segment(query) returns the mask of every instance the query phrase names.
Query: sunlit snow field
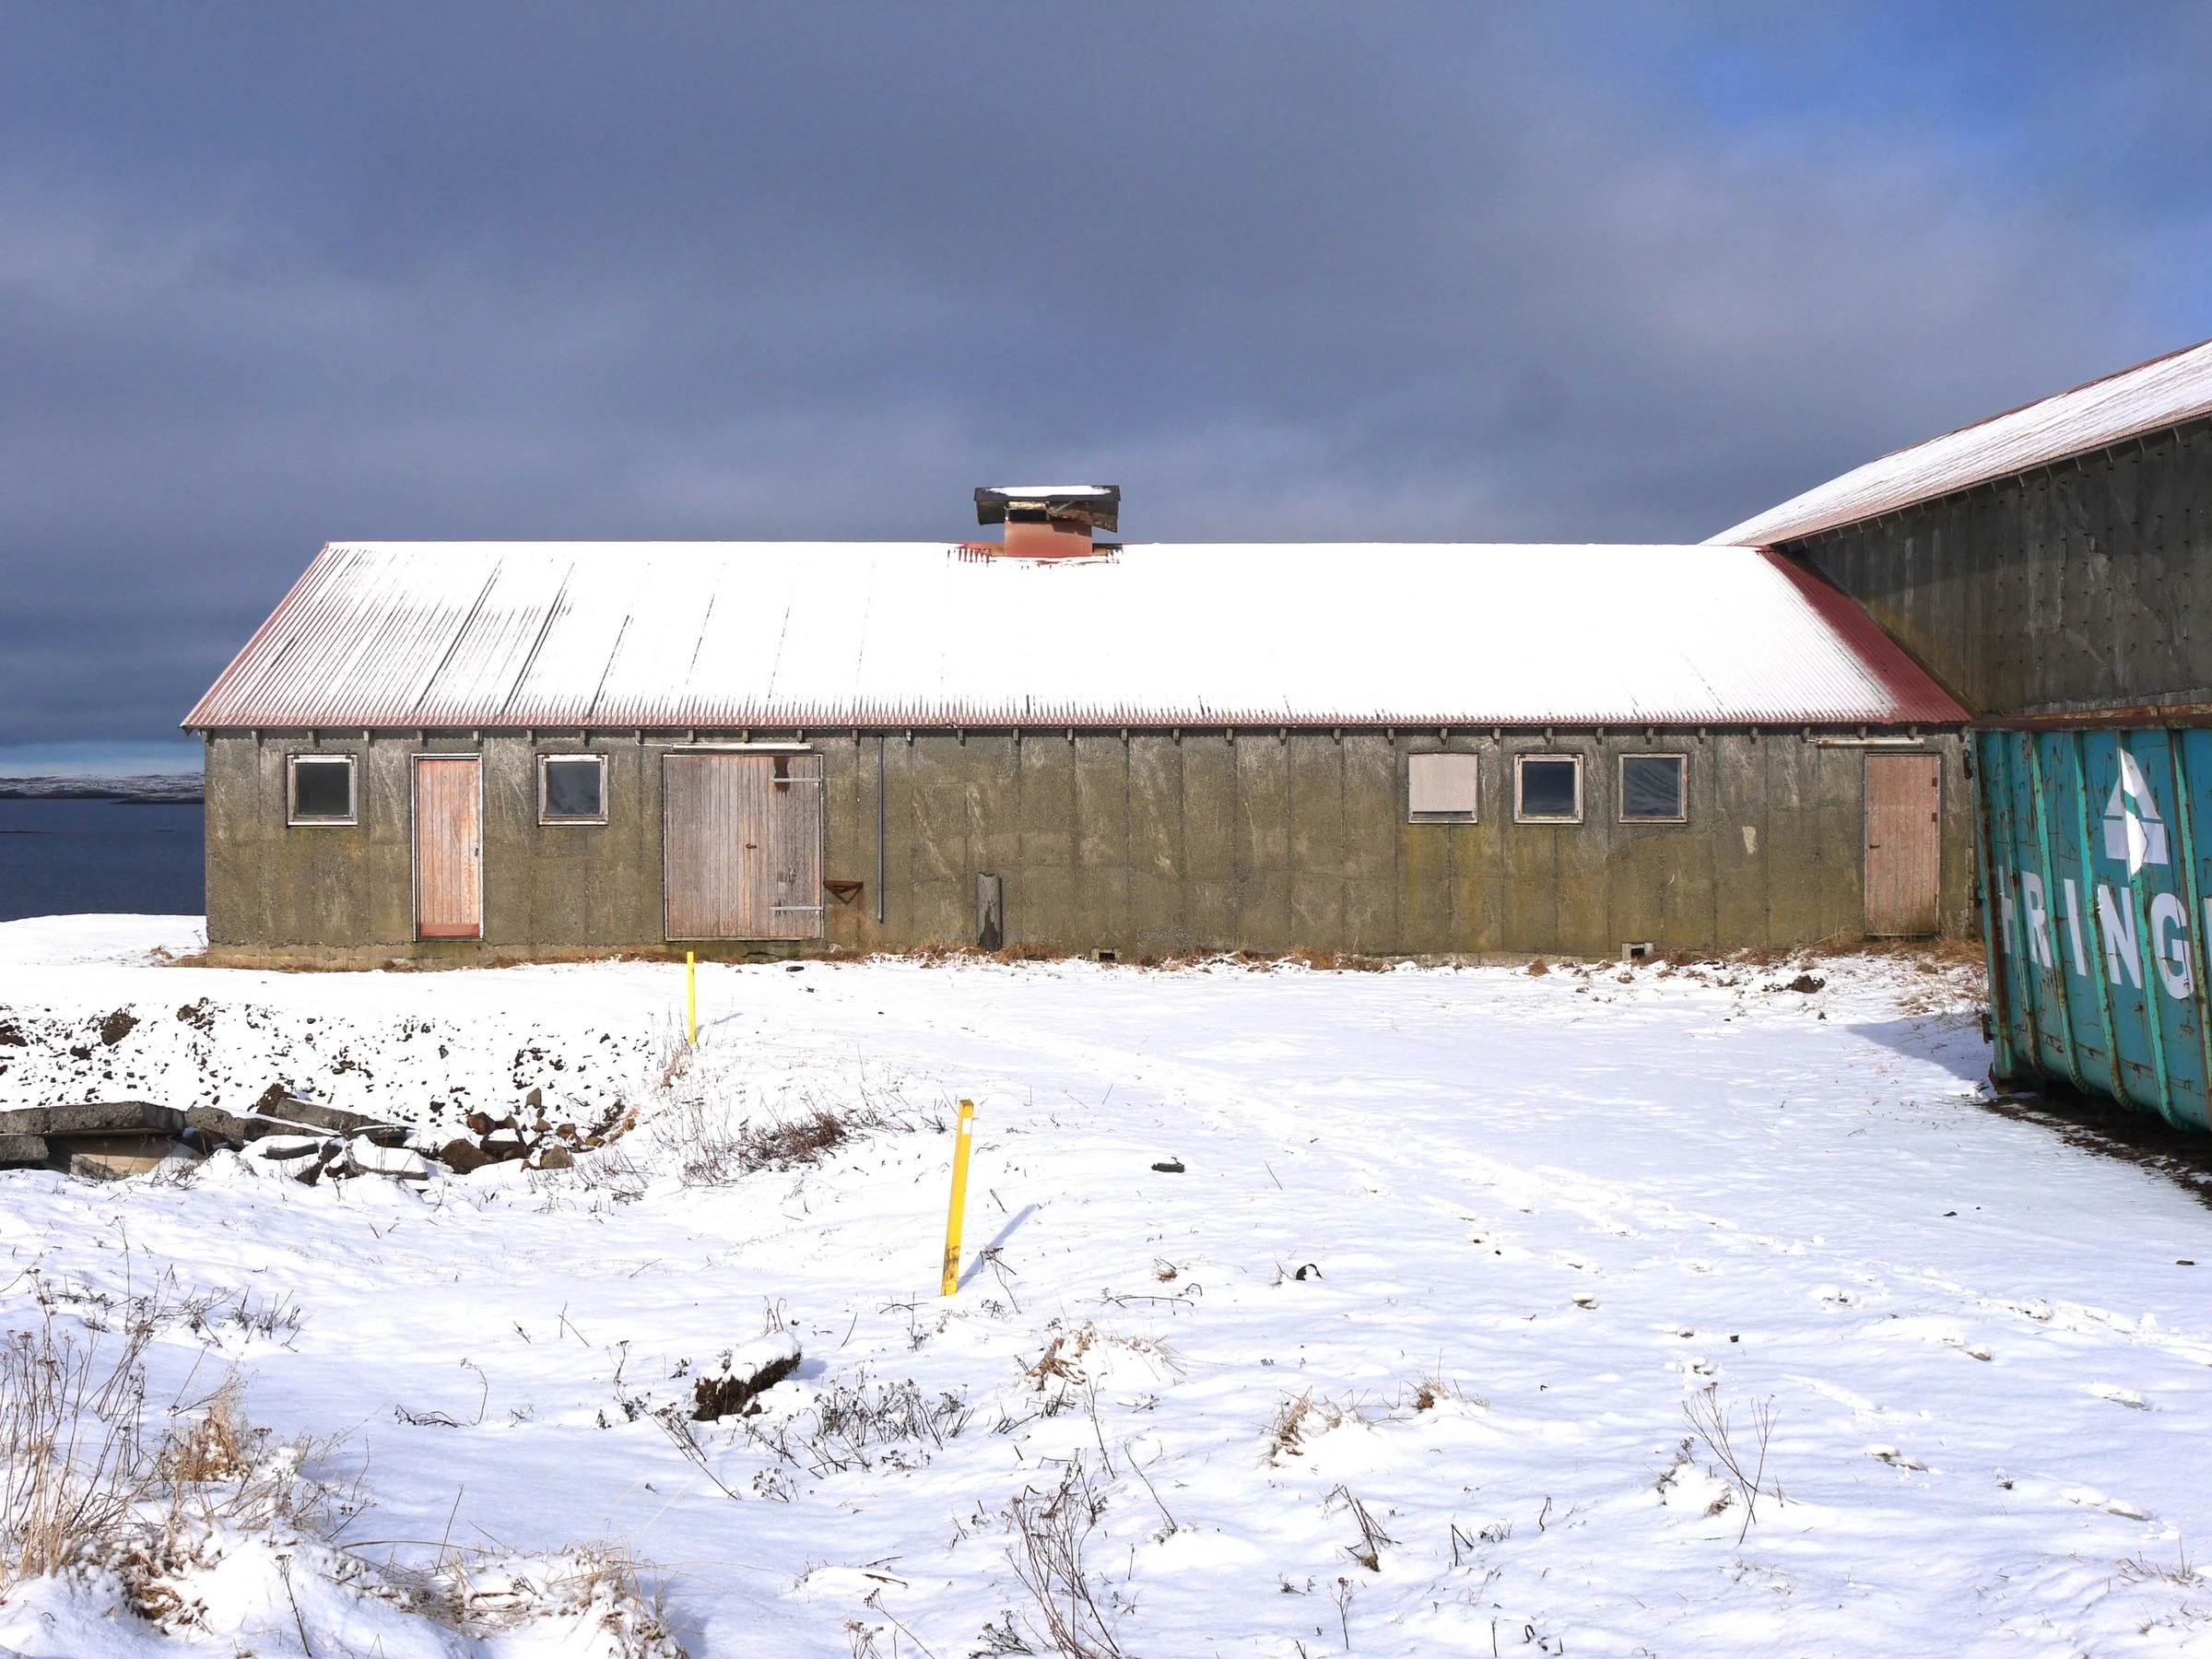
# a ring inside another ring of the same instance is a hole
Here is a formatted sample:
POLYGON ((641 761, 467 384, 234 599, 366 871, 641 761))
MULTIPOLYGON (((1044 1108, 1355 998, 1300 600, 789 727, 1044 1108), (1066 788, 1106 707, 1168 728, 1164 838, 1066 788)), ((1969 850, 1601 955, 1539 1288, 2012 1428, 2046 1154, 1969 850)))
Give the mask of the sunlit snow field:
MULTIPOLYGON (((174 1288, 297 1310, 289 1335, 163 1333, 152 1358, 156 1398, 235 1364, 252 1418, 281 1434, 343 1438, 333 1457, 372 1506, 339 1539, 370 1559, 619 1542, 648 1564, 684 1648, 700 1655, 1050 1653, 1051 1617, 1016 1571, 1012 1506, 1079 1473, 1101 1505, 1077 1542, 1098 1617, 1086 1651, 1135 1655, 2119 1653, 2212 1651, 2212 1592, 2188 1567, 2211 1528, 2212 1212, 2165 1178, 1988 1110, 1976 974, 1901 958, 1551 971, 874 963, 702 969, 699 1052, 680 1061, 681 969, 629 963, 429 974, 266 974, 166 965, 197 940, 176 918, 75 918, 0 925, 0 1011, 28 1040, 0 1049, 0 1107, 100 1097, 245 1108, 272 1083, 426 1125, 512 1109, 531 1087, 578 1116, 637 1105, 640 1127, 573 1172, 500 1167, 410 1191, 374 1177, 303 1187, 255 1159, 220 1153, 188 1179, 95 1184, 40 1172, 0 1176, 7 1324, 27 1327, 37 1284, 84 1299, 174 1273, 174 1288), (696 1426, 701 1467, 655 1415, 773 1315, 790 1323, 806 1359, 757 1418, 696 1426), (876 1120, 811 1166, 739 1173, 700 1150, 702 1135, 822 1111, 876 1120), (930 1433, 857 1445, 825 1431, 822 1400, 909 1380, 940 1410, 930 1433), (961 1289, 936 1294, 956 1100, 980 1108, 961 1289), (1758 1495, 1733 1484, 1685 1410, 1725 1415, 1758 1495), (140 1023, 112 1047, 88 1034, 117 1007, 140 1023)), ((291 1611, 229 1637, 146 1637, 48 1583, 0 1605, 0 1649, 58 1654, 100 1629, 116 1650, 302 1653, 316 1632, 291 1611)))

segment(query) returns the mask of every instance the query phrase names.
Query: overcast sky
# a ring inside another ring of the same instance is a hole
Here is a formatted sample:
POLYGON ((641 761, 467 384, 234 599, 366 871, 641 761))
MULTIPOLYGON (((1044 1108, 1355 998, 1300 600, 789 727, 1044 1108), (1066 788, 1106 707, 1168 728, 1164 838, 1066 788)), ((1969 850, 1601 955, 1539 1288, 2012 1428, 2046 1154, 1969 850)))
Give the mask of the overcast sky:
POLYGON ((1885 450, 2212 334, 2212 5, 1999 6, 1160 4, 163 5, 17 2, 0 12, 0 747, 162 737, 326 539, 377 537, 954 537, 971 533, 973 485, 1044 477, 1121 484, 1133 539, 1697 539, 1885 450))

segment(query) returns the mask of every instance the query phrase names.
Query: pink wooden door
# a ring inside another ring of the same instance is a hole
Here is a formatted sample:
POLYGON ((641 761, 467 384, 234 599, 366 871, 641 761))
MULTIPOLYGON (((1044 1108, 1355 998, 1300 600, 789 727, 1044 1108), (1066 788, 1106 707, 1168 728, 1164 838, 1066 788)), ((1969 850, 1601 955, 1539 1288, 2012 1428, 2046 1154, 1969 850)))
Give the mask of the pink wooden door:
POLYGON ((418 757, 415 763, 415 854, 416 934, 422 938, 471 938, 482 936, 481 760, 477 756, 418 757))
POLYGON ((1868 755, 1865 774, 1865 931, 1871 936, 1912 936, 1936 934, 1940 922, 1940 759, 1933 755, 1868 755))

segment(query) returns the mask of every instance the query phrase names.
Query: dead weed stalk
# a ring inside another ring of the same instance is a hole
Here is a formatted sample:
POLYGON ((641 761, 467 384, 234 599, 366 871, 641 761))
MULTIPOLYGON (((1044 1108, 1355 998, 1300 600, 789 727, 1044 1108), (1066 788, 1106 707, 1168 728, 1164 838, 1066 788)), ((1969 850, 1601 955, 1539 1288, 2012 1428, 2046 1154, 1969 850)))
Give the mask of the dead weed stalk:
POLYGON ((1693 1435, 1717 1462, 1745 1511, 1737 1542, 1740 1546, 1756 1518, 1756 1503, 1761 1496, 1771 1497, 1778 1504, 1785 1501, 1779 1482, 1768 1487, 1763 1477, 1776 1413, 1771 1399, 1754 1402, 1749 1408, 1754 1448, 1739 1449, 1733 1438, 1732 1409, 1720 1401, 1717 1383, 1712 1383, 1684 1403, 1684 1414, 1693 1435))
POLYGON ((1037 1604, 1039 1621, 1024 1618, 1031 1636, 1065 1659, 1125 1659, 1108 1612, 1095 1593, 1083 1558, 1107 1505, 1079 1452, 1071 1457, 1055 1488, 1046 1492, 1030 1487, 1012 1500, 1005 1515, 1015 1535, 1007 1555, 1016 1574, 1037 1604))

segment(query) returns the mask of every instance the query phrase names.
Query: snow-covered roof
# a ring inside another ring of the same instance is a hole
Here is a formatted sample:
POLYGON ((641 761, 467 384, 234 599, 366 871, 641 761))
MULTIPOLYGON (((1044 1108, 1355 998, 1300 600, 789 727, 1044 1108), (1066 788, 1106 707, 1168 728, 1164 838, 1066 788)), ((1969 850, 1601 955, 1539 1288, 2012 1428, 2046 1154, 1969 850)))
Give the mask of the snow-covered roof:
POLYGON ((1031 562, 931 543, 352 543, 329 545, 183 723, 190 729, 318 726, 825 727, 867 725, 1684 723, 1946 724, 1965 719, 1960 708, 1842 595, 1797 562, 1744 547, 1438 545, 1134 545, 1095 559, 1031 562))
POLYGON ((1880 515, 2212 414, 2212 341, 2206 341, 1883 456, 1711 537, 1712 544, 1774 545, 1880 515))

